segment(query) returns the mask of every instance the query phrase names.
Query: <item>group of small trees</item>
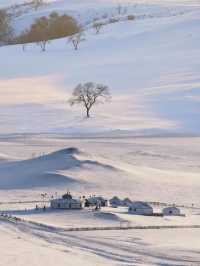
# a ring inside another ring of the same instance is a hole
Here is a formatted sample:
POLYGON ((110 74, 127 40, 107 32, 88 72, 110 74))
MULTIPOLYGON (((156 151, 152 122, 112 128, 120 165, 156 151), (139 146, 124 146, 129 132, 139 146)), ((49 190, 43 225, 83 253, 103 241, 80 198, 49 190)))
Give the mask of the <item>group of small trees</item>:
POLYGON ((102 18, 103 19, 98 21, 98 20, 96 17, 94 20, 92 26, 97 35, 98 34, 99 34, 102 28, 106 25, 113 23, 119 22, 121 20, 125 20, 125 19, 130 20, 134 20, 135 18, 135 16, 133 15, 129 15, 125 16, 126 12, 127 14, 127 9, 125 6, 124 8, 120 5, 118 5, 117 8, 117 16, 113 16, 109 18, 107 14, 104 14, 102 18), (123 18, 124 16, 124 19, 123 18))
POLYGON ((66 15, 61 15, 61 17, 58 13, 54 12, 47 17, 41 17, 37 19, 36 20, 32 25, 30 29, 25 31, 17 38, 16 43, 24 44, 29 43, 36 43, 41 46, 42 51, 46 51, 46 46, 49 41, 54 39, 61 38, 68 36, 76 36, 76 34, 79 34, 79 39, 77 36, 76 41, 76 43, 74 40, 74 46, 78 48, 78 44, 82 39, 80 34, 82 31, 81 27, 78 24, 75 19, 70 16, 66 15))

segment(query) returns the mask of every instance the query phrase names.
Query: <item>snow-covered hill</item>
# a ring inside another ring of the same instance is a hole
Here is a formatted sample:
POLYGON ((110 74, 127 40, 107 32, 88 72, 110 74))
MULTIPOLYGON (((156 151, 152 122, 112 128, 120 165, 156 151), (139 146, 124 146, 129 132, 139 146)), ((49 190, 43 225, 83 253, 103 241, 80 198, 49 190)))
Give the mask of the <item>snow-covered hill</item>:
MULTIPOLYGON (((116 130, 123 130, 145 132, 164 132, 199 133, 200 127, 198 122, 200 117, 199 71, 200 67, 199 37, 200 9, 197 5, 197 1, 181 1, 154 2, 138 3, 134 1, 129 4, 125 0, 122 5, 133 14, 140 15, 149 15, 144 18, 112 24, 104 27, 99 35, 96 35, 92 29, 86 31, 86 41, 81 44, 78 52, 74 51, 70 44, 64 39, 53 41, 47 46, 47 52, 42 53, 37 45, 28 45, 24 53, 19 45, 0 47, 0 53, 1 60, 0 85, 1 96, 0 103, 0 133, 17 132, 94 132, 116 130), (112 102, 95 107, 90 120, 84 118, 83 109, 68 107, 67 101, 74 87, 80 82, 86 81, 100 82, 109 85, 112 95, 112 102)), ((21 25, 33 18, 37 14, 41 15, 57 9, 68 12, 79 12, 80 18, 93 18, 99 14, 105 14, 105 12, 117 12, 117 1, 87 1, 83 4, 79 1, 65 1, 51 2, 36 12, 31 12, 16 18, 16 28, 20 29, 21 25)))

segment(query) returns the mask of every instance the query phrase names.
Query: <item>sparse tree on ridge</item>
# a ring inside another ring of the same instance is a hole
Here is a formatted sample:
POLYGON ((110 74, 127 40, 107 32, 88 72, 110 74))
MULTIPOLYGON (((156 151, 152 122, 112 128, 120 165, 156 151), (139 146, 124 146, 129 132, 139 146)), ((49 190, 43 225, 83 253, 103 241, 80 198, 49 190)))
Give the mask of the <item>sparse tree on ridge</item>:
POLYGON ((118 14, 121 15, 122 10, 122 6, 119 4, 117 7, 118 14))
POLYGON ((35 9, 36 10, 44 4, 44 0, 33 0, 33 5, 35 9))
POLYGON ((104 24, 100 22, 94 22, 93 25, 94 30, 95 29, 97 35, 99 33, 104 24))
POLYGON ((86 112, 87 119, 88 117, 89 119, 91 109, 93 106, 99 103, 103 103, 106 101, 110 100, 111 97, 109 92, 109 88, 106 86, 101 84, 97 84, 92 82, 88 82, 84 84, 80 84, 76 87, 75 88, 72 94, 72 96, 69 100, 69 104, 72 106, 78 104, 82 105, 86 112))
POLYGON ((41 41, 39 41, 38 40, 37 45, 40 46, 40 47, 43 53, 44 52, 46 51, 46 45, 51 42, 49 40, 45 40, 45 39, 41 41))
POLYGON ((49 41, 49 23, 48 18, 44 17, 42 17, 38 19, 36 23, 32 25, 31 32, 32 30, 32 36, 36 38, 35 39, 36 43, 40 46, 43 52, 46 51, 46 45, 49 41))
POLYGON ((60 38, 73 35, 73 34, 78 33, 82 30, 81 27, 76 20, 72 17, 68 15, 60 15, 56 12, 52 12, 49 16, 49 34, 51 38, 51 39, 60 38))
POLYGON ((81 42, 85 41, 85 37, 84 37, 85 35, 83 31, 81 30, 80 32, 73 35, 69 37, 69 42, 71 42, 75 50, 78 50, 78 48, 81 42))
POLYGON ((11 26, 11 18, 10 16, 5 9, 0 9, 0 44, 3 43, 8 43, 12 40, 13 34, 13 30, 11 26))
POLYGON ((28 36, 28 30, 24 30, 19 39, 20 40, 20 44, 22 44, 22 50, 25 51, 26 49, 26 45, 28 42, 29 41, 28 36))

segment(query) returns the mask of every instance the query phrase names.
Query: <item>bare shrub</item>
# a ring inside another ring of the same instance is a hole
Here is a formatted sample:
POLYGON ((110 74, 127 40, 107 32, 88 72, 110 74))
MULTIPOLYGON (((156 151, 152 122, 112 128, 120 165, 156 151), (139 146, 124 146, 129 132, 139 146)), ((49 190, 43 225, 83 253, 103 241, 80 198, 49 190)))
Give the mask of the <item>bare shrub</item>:
POLYGON ((100 33, 100 31, 104 25, 103 23, 99 22, 94 22, 93 25, 94 30, 95 28, 96 34, 100 33))
POLYGON ((109 21, 109 23, 114 23, 119 22, 119 18, 110 18, 109 21))

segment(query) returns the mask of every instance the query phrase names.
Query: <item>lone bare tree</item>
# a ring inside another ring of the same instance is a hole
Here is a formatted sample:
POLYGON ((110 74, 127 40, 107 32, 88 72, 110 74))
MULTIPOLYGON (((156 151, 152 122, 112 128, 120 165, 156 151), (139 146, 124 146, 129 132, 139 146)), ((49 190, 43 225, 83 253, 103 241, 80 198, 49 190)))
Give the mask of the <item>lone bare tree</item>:
POLYGON ((90 111, 92 107, 96 104, 100 103, 104 103, 106 101, 110 100, 111 96, 110 95, 109 90, 107 86, 101 84, 97 84, 92 82, 88 82, 84 84, 79 84, 74 90, 72 96, 69 100, 69 104, 72 106, 76 104, 82 104, 85 109, 87 118, 91 117, 90 116, 90 111))
POLYGON ((81 31, 69 37, 69 42, 70 42, 72 43, 75 50, 78 50, 79 44, 84 41, 85 41, 84 35, 85 36, 84 32, 81 30, 79 30, 81 31))

